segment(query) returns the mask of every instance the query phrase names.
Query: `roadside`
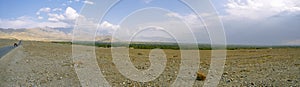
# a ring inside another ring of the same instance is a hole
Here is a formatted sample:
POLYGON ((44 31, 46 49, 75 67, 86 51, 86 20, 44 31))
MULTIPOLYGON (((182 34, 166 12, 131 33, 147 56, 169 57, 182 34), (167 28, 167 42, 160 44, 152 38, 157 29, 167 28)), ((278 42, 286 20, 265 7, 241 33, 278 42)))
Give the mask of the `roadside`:
POLYGON ((21 45, 22 41, 19 41, 17 45, 17 43, 14 44, 14 46, 9 45, 11 46, 9 46, 1 47, 0 50, 0 59, 4 56, 9 52, 15 48, 21 45))

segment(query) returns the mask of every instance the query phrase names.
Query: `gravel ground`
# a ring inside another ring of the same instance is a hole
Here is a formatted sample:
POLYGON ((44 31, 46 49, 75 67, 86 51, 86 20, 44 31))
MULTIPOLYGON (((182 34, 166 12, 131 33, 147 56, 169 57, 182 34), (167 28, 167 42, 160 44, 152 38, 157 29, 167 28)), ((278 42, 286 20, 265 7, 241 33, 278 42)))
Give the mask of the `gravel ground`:
MULTIPOLYGON (((74 67, 80 67, 81 64, 88 64, 85 62, 80 62, 72 63, 72 49, 71 45, 63 44, 40 42, 33 42, 23 41, 23 45, 14 50, 4 57, 0 59, 0 87, 13 87, 17 86, 28 87, 58 87, 56 86, 63 87, 69 86, 76 87, 80 87, 80 82, 76 74, 74 67)), ((300 49, 296 48, 285 48, 283 49, 257 49, 231 50, 227 51, 227 58, 223 74, 219 83, 218 86, 278 86, 282 87, 291 86, 300 87, 300 49)), ((181 57, 179 50, 164 50, 167 59, 166 68, 158 78, 149 82, 139 82, 131 80, 119 73, 115 65, 112 61, 111 52, 109 48, 96 48, 96 56, 98 64, 107 81, 113 86, 138 86, 136 87, 145 86, 168 86, 172 84, 177 76, 179 69, 181 57)), ((147 70, 150 66, 150 62, 148 56, 150 50, 142 49, 130 49, 130 54, 131 60, 136 68, 140 70, 147 70)), ((201 50, 200 53, 201 58, 199 71, 200 70, 207 75, 210 63, 211 51, 207 50, 201 50)), ((194 85, 195 87, 202 86, 206 80, 203 81, 195 80, 194 85)), ((196 76, 196 72, 190 74, 196 76)))

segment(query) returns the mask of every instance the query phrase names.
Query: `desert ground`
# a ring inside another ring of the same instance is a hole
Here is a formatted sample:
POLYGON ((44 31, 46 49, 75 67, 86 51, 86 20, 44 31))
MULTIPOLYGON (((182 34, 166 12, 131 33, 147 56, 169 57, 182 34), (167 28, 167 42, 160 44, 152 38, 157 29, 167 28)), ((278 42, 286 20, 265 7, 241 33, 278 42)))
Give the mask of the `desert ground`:
MULTIPOLYGON (((13 50, 5 56, 0 59, 0 87, 14 87, 18 86, 23 87, 80 87, 81 85, 74 68, 81 64, 86 64, 86 62, 78 63, 73 63, 72 56, 72 45, 66 44, 43 42, 23 41, 21 46, 13 50)), ((229 50, 227 52, 227 57, 223 74, 219 82, 218 86, 259 86, 300 87, 300 48, 279 48, 277 49, 251 49, 229 50)), ((95 51, 98 64, 102 72, 106 79, 112 86, 116 87, 123 86, 134 87, 160 86, 167 87, 174 82, 180 65, 181 56, 179 50, 164 49, 167 59, 166 67, 163 73, 155 80, 148 82, 138 82, 131 80, 120 74, 112 61, 111 50, 108 48, 104 48, 96 47, 95 51)), ((148 56, 150 49, 130 49, 130 55, 132 63, 140 70, 146 70, 151 65, 148 56)), ((206 75, 210 66, 211 50, 200 50, 200 70, 206 75)), ((205 80, 195 80, 194 87, 203 86, 205 80)), ((5 41, 1 40, 0 46, 11 45, 11 41, 5 41)))

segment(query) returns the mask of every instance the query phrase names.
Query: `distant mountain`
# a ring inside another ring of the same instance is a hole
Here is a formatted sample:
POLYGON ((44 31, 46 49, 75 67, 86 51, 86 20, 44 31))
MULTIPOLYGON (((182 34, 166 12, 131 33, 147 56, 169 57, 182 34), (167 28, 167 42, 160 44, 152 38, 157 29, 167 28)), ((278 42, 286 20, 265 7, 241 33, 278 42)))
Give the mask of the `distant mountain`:
MULTIPOLYGON (((23 29, 25 28, 19 29, 6 29, 0 28, 0 38, 7 39, 13 39, 26 40, 43 41, 71 41, 72 39, 72 32, 73 28, 33 28, 23 29)), ((112 40, 111 36, 97 36, 95 39, 96 41, 101 42, 108 42, 112 41, 112 40)))

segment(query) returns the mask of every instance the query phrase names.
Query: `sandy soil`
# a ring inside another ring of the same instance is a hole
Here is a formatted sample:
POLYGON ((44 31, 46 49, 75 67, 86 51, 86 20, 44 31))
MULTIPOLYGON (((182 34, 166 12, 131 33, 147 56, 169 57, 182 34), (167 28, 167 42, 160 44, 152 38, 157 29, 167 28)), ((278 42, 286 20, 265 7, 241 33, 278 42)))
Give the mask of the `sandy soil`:
MULTIPOLYGON (((37 42, 31 42, 23 41, 23 45, 14 50, 4 57, 0 59, 0 87, 23 86, 28 87, 33 86, 62 87, 71 86, 78 87, 80 86, 80 82, 76 75, 74 67, 79 67, 80 63, 72 63, 72 45, 64 44, 37 42)), ((227 58, 223 75, 218 86, 291 86, 300 87, 300 49, 284 48, 286 49, 265 49, 235 50, 227 51, 227 58)), ((111 53, 109 48, 96 48, 96 56, 98 64, 103 74, 109 83, 113 86, 135 86, 139 87, 142 86, 168 86, 173 83, 177 75, 180 64, 180 50, 163 50, 167 55, 167 61, 166 68, 162 74, 155 80, 145 83, 133 81, 120 74, 112 61, 111 53)), ((140 49, 131 49, 130 54, 131 60, 138 70, 146 70, 151 65, 148 56, 150 50, 140 49)), ((209 50, 200 51, 201 58, 200 61, 200 70, 207 74, 209 68, 211 53, 209 50)), ((194 86, 203 86, 204 81, 195 80, 194 86)), ((83 62, 84 65, 87 62, 83 62)))

